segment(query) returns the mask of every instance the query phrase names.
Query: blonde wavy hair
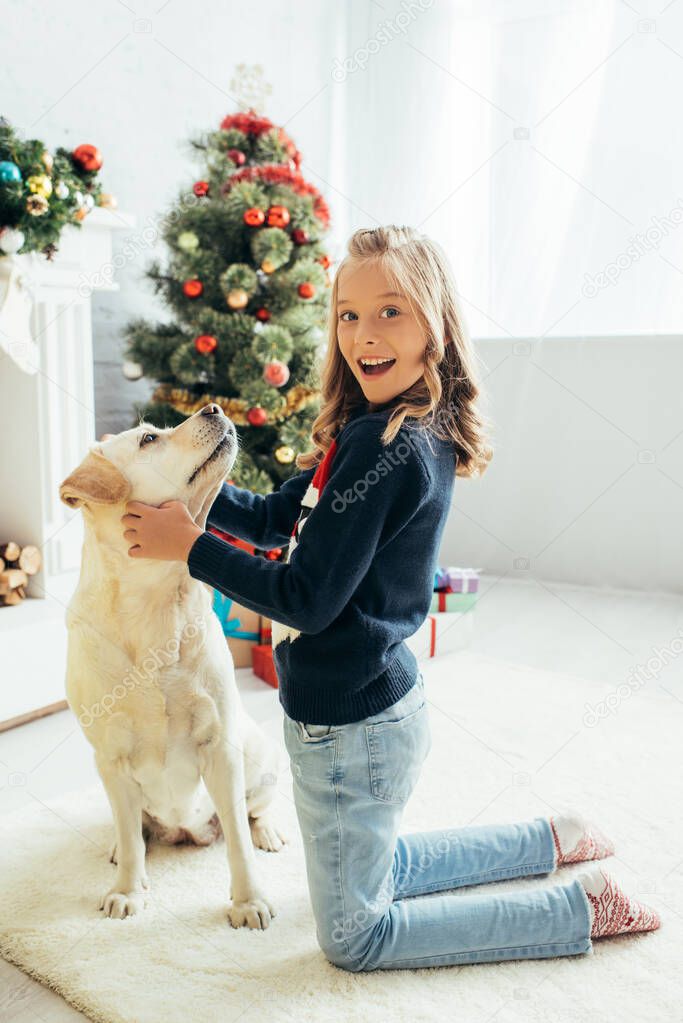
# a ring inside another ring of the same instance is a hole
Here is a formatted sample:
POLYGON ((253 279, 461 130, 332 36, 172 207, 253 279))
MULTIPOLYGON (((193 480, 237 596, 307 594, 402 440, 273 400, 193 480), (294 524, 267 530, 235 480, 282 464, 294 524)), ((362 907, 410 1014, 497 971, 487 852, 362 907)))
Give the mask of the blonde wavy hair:
POLYGON ((471 477, 484 472, 494 453, 484 437, 487 423, 475 405, 480 392, 473 348, 465 329, 456 295, 456 286, 448 258, 439 244, 410 227, 389 225, 371 229, 358 229, 349 240, 346 255, 337 268, 332 288, 328 324, 329 341, 320 371, 322 396, 322 407, 311 428, 311 438, 316 450, 299 454, 295 463, 301 470, 315 466, 328 450, 335 435, 356 408, 367 404, 360 385, 341 352, 337 336, 337 303, 340 272, 350 262, 377 261, 394 289, 405 296, 416 320, 422 324, 426 338, 423 376, 398 397, 381 439, 384 446, 393 440, 407 417, 414 417, 417 426, 453 443, 457 455, 456 476, 471 477))

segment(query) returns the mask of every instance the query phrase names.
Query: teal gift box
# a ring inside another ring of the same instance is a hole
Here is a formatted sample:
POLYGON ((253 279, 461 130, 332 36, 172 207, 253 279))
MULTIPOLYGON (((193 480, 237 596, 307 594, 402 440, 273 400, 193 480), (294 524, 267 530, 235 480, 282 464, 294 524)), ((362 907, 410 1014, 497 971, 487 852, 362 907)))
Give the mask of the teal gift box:
POLYGON ((239 605, 219 591, 214 589, 213 609, 220 621, 230 649, 235 667, 252 667, 252 647, 260 641, 261 616, 256 612, 239 605))

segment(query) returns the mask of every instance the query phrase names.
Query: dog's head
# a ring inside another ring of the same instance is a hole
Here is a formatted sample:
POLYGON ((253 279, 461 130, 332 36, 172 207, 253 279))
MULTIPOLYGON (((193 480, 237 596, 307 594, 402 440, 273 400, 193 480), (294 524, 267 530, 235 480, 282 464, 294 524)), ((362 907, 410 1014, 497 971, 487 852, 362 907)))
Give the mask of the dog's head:
POLYGON ((167 500, 179 500, 186 504, 197 524, 203 527, 210 507, 222 483, 233 467, 238 451, 237 435, 233 424, 217 405, 209 404, 174 428, 159 429, 146 422, 92 446, 84 460, 60 485, 60 498, 71 507, 83 507, 92 513, 133 500, 157 506, 167 500))

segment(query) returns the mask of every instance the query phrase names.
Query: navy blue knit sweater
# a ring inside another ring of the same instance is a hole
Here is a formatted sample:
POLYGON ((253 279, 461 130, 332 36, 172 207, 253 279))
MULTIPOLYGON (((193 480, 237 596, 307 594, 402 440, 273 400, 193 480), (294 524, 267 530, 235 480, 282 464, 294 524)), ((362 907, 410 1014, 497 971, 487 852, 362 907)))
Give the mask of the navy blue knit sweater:
POLYGON ((406 694, 417 681, 417 659, 404 641, 418 629, 429 611, 440 542, 450 506, 455 474, 455 453, 452 444, 429 435, 409 417, 391 444, 383 448, 380 439, 392 406, 388 404, 370 413, 361 406, 338 433, 323 462, 290 478, 275 492, 264 497, 225 482, 209 512, 208 524, 265 550, 289 544, 287 563, 256 558, 206 531, 195 540, 188 558, 189 573, 246 607, 273 619, 273 644, 281 704, 290 718, 315 724, 346 724, 380 712, 406 694))

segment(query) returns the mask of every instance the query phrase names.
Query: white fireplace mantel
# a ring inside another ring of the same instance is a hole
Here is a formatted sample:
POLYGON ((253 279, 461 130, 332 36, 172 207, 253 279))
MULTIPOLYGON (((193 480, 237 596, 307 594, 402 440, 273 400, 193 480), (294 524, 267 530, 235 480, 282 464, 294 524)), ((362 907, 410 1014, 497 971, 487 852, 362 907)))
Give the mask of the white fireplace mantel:
POLYGON ((132 217, 96 207, 79 228, 64 229, 57 254, 51 263, 41 256, 15 257, 19 260, 30 259, 35 285, 35 301, 32 317, 32 333, 38 349, 40 369, 35 373, 25 373, 4 351, 0 351, 0 403, 5 439, 0 457, 0 539, 38 545, 43 554, 44 567, 29 587, 30 596, 41 597, 58 577, 79 567, 81 540, 80 518, 59 501, 58 485, 76 467, 95 438, 91 304, 90 291, 118 289, 112 281, 113 260, 112 243, 113 233, 134 226, 132 217))
POLYGON ((0 607, 0 629, 5 667, 13 666, 12 676, 24 675, 21 693, 0 690, 0 723, 63 698, 63 660, 65 653, 64 610, 77 580, 82 546, 82 517, 59 501, 59 484, 83 459, 95 437, 91 291, 119 289, 114 281, 117 263, 113 250, 114 233, 136 227, 133 217, 97 207, 89 214, 80 229, 69 227, 62 232, 57 253, 52 262, 36 255, 11 257, 30 268, 34 301, 30 329, 37 348, 39 371, 28 374, 0 347, 0 409, 4 436, 0 449, 0 540, 39 546, 43 556, 43 569, 29 581, 28 598, 14 607, 0 607))

